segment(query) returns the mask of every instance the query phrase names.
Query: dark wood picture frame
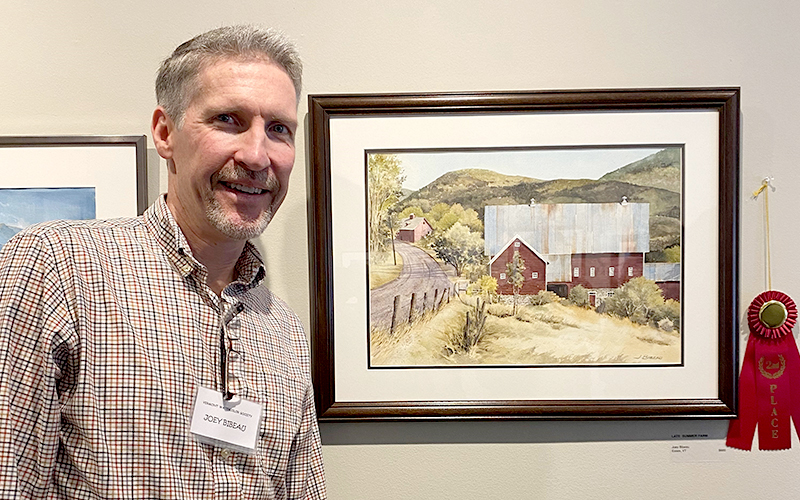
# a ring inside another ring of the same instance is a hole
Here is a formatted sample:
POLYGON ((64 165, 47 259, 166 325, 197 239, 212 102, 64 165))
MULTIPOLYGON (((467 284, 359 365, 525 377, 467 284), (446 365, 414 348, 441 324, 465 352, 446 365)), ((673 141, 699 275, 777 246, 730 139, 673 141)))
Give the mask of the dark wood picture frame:
MULTIPOLYGON (((136 213, 141 215, 148 206, 147 189, 147 147, 146 136, 100 135, 77 135, 73 136, 0 136, 0 148, 47 148, 70 147, 98 147, 103 148, 112 147, 121 148, 134 147, 135 165, 125 165, 126 168, 135 168, 136 196, 136 213)), ((40 171, 41 185, 47 186, 47 171, 40 171)), ((70 165, 57 165, 52 168, 70 168, 70 165)), ((43 166, 33 165, 26 165, 26 168, 43 168, 43 166)), ((114 166, 108 164, 105 168, 113 168, 114 166)), ((0 182, 4 188, 6 183, 0 182)))
POLYGON ((738 317, 740 90, 736 88, 679 88, 675 89, 630 89, 511 92, 484 92, 372 95, 309 95, 309 236, 312 325, 312 367, 318 415, 321 421, 359 421, 461 419, 615 419, 638 418, 731 418, 737 415, 738 317), (717 324, 717 396, 708 398, 635 399, 531 399, 527 400, 489 399, 468 400, 456 399, 397 401, 344 400, 337 398, 335 342, 334 300, 332 200, 336 194, 331 192, 331 120, 341 118, 487 115, 508 116, 519 114, 619 112, 657 112, 676 111, 712 111, 718 114, 718 211, 719 236, 717 265, 719 274, 717 324))

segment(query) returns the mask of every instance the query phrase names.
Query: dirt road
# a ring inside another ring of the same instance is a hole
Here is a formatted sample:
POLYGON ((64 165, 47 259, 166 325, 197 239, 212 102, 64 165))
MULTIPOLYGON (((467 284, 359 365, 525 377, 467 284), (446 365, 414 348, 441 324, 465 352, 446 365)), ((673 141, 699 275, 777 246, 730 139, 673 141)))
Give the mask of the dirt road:
POLYGON ((402 257, 403 267, 398 278, 370 292, 370 327, 390 328, 394 300, 394 296, 400 296, 399 306, 397 314, 398 322, 402 323, 408 319, 412 292, 416 294, 415 311, 422 311, 424 301, 424 308, 431 309, 434 299, 441 300, 442 294, 452 288, 452 283, 438 263, 424 251, 408 243, 396 241, 395 246, 397 253, 402 257))

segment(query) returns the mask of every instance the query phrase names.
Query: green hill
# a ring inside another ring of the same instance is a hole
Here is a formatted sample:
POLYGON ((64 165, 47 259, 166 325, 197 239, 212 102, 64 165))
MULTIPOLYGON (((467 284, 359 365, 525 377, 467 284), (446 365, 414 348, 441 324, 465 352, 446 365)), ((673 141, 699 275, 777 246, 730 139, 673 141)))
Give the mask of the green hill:
POLYGON ((620 168, 603 176, 598 180, 605 181, 616 180, 638 185, 658 188, 680 193, 681 183, 681 164, 682 148, 667 148, 643 159, 620 168))
POLYGON ((427 213, 437 203, 452 205, 458 203, 467 209, 475 209, 482 221, 485 205, 500 205, 529 204, 533 198, 536 203, 610 203, 621 202, 624 196, 630 203, 650 203, 651 251, 657 251, 680 242, 680 171, 681 149, 670 148, 606 174, 598 180, 584 179, 560 179, 545 181, 522 176, 507 176, 490 170, 480 169, 465 169, 448 172, 421 189, 411 193, 394 206, 394 211, 399 212, 410 206, 418 206, 427 213))

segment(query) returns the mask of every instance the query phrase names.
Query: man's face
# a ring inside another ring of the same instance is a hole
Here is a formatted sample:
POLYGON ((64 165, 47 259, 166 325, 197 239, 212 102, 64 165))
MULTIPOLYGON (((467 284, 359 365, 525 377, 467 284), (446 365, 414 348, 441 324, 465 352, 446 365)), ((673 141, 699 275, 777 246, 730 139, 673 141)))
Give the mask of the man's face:
POLYGON ((255 237, 263 231, 285 197, 295 156, 294 138, 297 126, 296 95, 292 81, 285 71, 273 63, 262 61, 223 59, 204 68, 198 76, 198 89, 187 107, 181 129, 171 129, 166 157, 170 166, 167 202, 182 229, 189 239, 199 238, 209 244, 230 240, 245 240, 255 237))

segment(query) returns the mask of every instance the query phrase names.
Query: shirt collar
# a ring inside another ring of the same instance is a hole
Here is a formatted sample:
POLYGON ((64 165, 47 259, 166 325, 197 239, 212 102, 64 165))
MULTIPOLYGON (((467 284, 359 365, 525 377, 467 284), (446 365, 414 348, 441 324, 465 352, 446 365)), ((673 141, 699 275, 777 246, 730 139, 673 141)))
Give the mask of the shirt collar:
MULTIPOLYGON (((194 258, 190 247, 166 203, 166 195, 162 194, 144 213, 145 225, 158 243, 168 260, 184 279, 195 272, 204 282, 207 275, 206 267, 194 258)), ((248 240, 236 264, 237 282, 251 288, 259 285, 265 275, 263 261, 257 248, 248 240)))

